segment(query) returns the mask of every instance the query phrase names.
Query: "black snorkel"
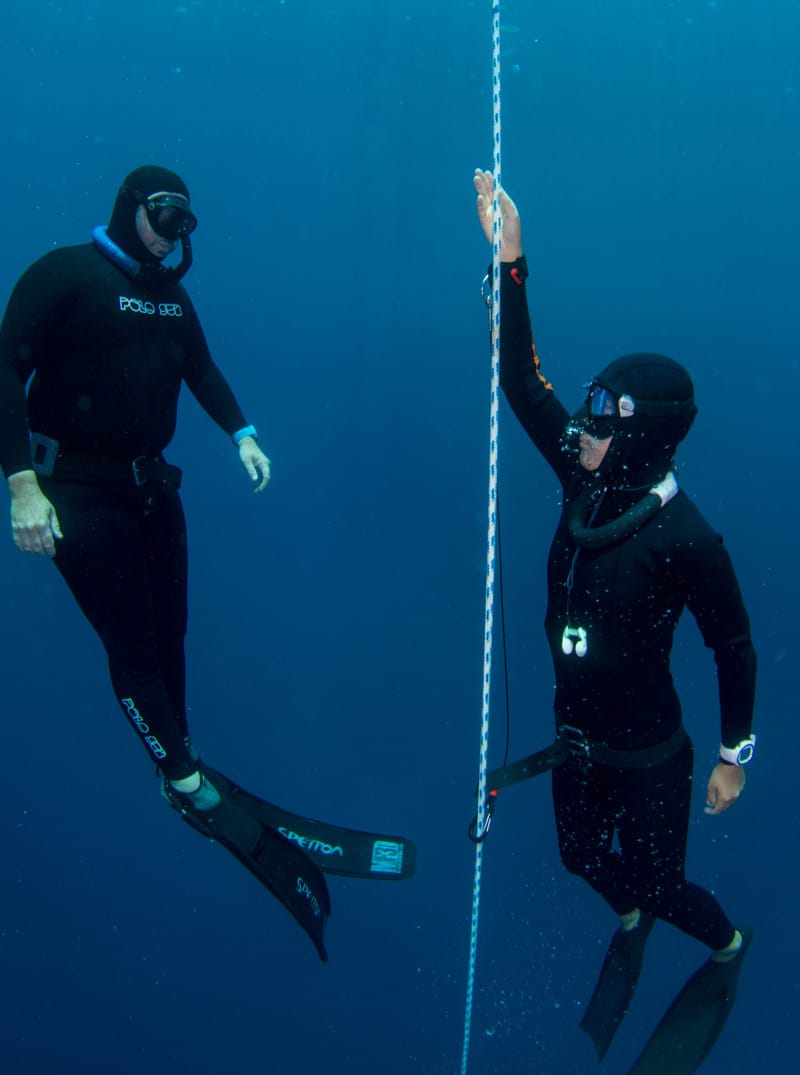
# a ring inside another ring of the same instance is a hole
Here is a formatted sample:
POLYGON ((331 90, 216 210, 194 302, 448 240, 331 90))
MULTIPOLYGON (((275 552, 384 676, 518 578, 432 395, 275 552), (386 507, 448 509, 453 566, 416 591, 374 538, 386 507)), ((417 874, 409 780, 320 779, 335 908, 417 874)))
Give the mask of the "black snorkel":
POLYGON ((130 256, 109 237, 105 226, 98 226, 93 231, 92 239, 97 249, 113 264, 120 269, 131 279, 146 284, 177 283, 185 276, 192 264, 193 258, 191 240, 189 235, 180 236, 182 257, 178 265, 168 267, 158 264, 141 262, 130 256))
POLYGON ((591 526, 591 520, 608 486, 587 482, 577 495, 571 507, 568 518, 568 528, 571 539, 576 546, 587 549, 604 548, 628 538, 652 519, 663 506, 678 493, 678 485, 674 472, 670 470, 665 477, 648 491, 644 497, 616 518, 601 526, 591 526))
POLYGON ((162 268, 163 277, 168 276, 171 282, 177 282, 181 280, 189 270, 192 264, 193 258, 191 239, 189 234, 180 235, 181 251, 181 259, 177 266, 172 267, 162 268))

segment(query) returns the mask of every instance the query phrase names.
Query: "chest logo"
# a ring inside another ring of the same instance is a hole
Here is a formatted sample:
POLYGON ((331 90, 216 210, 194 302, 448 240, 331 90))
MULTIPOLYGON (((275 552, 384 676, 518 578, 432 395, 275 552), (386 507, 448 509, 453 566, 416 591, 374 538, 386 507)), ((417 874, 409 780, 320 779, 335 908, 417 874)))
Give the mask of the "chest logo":
POLYGON ((179 317, 183 316, 182 306, 176 303, 161 303, 157 305, 149 301, 145 301, 135 298, 131 298, 119 295, 119 308, 121 312, 128 312, 150 316, 179 317))

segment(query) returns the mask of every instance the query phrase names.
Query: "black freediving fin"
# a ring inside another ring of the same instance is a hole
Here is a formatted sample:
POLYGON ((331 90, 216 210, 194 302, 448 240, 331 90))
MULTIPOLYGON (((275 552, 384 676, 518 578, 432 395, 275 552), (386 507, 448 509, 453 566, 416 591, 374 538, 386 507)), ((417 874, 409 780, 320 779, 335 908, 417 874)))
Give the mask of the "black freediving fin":
POLYGON ((742 945, 736 956, 727 963, 714 962, 711 958, 696 971, 683 987, 659 1023, 649 1041, 628 1075, 693 1075, 709 1054, 721 1033, 734 1005, 740 971, 754 933, 749 927, 741 927, 742 945))
POLYGON ((602 1061, 609 1049, 614 1036, 630 1006, 641 971, 646 943, 655 920, 653 916, 641 912, 638 923, 633 929, 626 931, 618 928, 610 943, 594 991, 579 1026, 592 1040, 596 1048, 598 1060, 602 1061))
POLYGON ((202 772, 211 774, 211 781, 221 797, 220 805, 206 812, 192 807, 190 797, 176 792, 168 781, 164 780, 164 794, 170 804, 190 826, 223 846, 243 864, 287 909, 310 938, 323 962, 329 960, 324 945, 324 933, 331 910, 330 898, 325 880, 318 868, 302 850, 282 837, 270 826, 254 817, 234 795, 228 793, 225 778, 204 768, 202 772))
POLYGON ((356 878, 371 879, 402 880, 413 876, 416 863, 416 849, 413 842, 402 837, 352 830, 301 816, 260 798, 240 787, 216 770, 204 765, 202 769, 214 786, 232 800, 237 802, 254 817, 280 834, 286 841, 302 850, 322 872, 356 878))

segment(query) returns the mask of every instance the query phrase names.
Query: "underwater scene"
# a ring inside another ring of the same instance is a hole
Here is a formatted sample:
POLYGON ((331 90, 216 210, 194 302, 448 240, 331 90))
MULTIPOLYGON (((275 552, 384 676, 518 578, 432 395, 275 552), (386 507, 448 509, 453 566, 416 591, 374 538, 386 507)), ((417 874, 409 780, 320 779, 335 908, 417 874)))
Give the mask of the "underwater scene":
POLYGON ((6 103, 0 369, 0 454, 15 514, 0 547, 5 612, 0 953, 5 976, 1 1069, 9 1075, 147 1075, 330 1071, 350 1075, 794 1074, 793 1024, 800 999, 796 796, 798 558, 800 3, 790 0, 271 0, 143 0, 132 8, 96 0, 6 0, 0 81, 6 103), (541 776, 500 787, 480 856, 480 917, 471 961, 477 847, 467 833, 476 808, 488 642, 492 642, 487 766, 492 771, 554 745, 556 728, 604 717, 605 732, 584 724, 541 776), (490 424, 493 356, 482 284, 491 260, 492 176, 479 220, 474 172, 493 170, 501 148, 506 252, 526 255, 504 267, 500 324, 514 326, 496 424, 490 424), (669 470, 680 488, 598 551, 590 534, 612 504, 624 519, 669 470), (570 531, 560 509, 575 493, 564 459, 587 488, 589 441, 612 444, 597 473, 605 491, 570 531), (642 388, 614 360, 671 358, 694 389, 642 388), (612 769, 620 781, 604 790, 623 836, 598 822, 574 845, 579 800, 597 806, 594 778, 612 769), (654 467, 633 465, 650 422, 683 423, 654 467), (144 700, 163 670, 174 712, 174 755, 144 700), (557 397, 579 438, 570 450, 539 432, 557 397), (494 439, 492 513, 493 631, 486 633, 487 500, 494 439), (638 852, 646 877, 616 885, 604 870, 638 852), (19 523, 35 471, 33 507, 54 504, 61 522, 19 523), (134 553, 116 509, 131 521, 149 595, 124 572, 134 553), (644 806, 675 860, 635 832, 644 806), (184 711, 180 579, 189 560, 184 711), (157 548, 161 494, 169 500, 169 560, 157 548), (740 798, 709 816, 708 781, 740 798), (128 671, 152 642, 161 671, 128 671), (637 1061, 667 1010, 655 1059, 637 1061), (602 749, 639 752, 632 770, 602 754, 602 749), (653 754, 679 722, 678 697, 686 737, 653 754), (55 556, 24 544, 44 531, 55 556), (590 1006, 604 963, 608 991, 590 1006), (526 336, 526 294, 539 367, 526 336))

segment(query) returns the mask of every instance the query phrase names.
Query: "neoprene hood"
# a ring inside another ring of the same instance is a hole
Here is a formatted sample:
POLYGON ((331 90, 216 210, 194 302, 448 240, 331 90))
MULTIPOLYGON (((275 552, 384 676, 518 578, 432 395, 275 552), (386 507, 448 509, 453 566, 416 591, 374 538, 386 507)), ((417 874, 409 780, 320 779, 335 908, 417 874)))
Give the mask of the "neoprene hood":
POLYGON ((635 353, 616 358, 594 378, 593 383, 609 390, 616 398, 629 397, 633 400, 633 413, 594 420, 585 410, 584 427, 600 436, 614 436, 600 470, 627 485, 643 485, 661 479, 669 469, 678 446, 690 429, 697 411, 692 380, 683 366, 665 355, 648 353, 635 353))
POLYGON ((189 200, 189 191, 183 180, 175 173, 161 166, 147 165, 133 170, 124 180, 118 191, 107 230, 108 237, 128 255, 143 264, 160 264, 160 260, 149 252, 139 237, 135 221, 137 208, 143 198, 152 193, 163 191, 182 194, 189 200))

